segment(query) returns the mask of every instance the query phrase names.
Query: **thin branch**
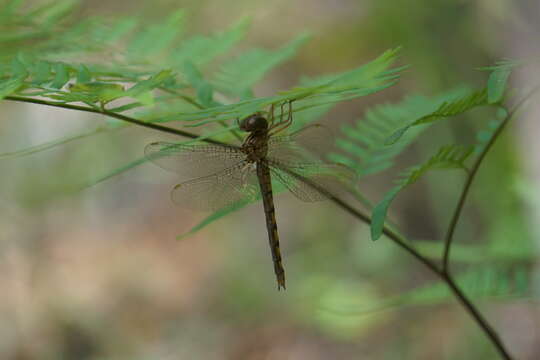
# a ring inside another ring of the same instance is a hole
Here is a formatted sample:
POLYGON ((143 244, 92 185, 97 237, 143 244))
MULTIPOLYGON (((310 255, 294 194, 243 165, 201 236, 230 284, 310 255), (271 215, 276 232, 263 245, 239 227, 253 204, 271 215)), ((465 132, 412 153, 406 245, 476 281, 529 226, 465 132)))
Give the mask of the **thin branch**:
POLYGON ((477 158, 468 174, 458 202, 452 216, 444 241, 443 264, 443 271, 448 271, 451 247, 453 236, 459 220, 471 186, 480 167, 486 155, 492 147, 506 126, 525 102, 537 91, 540 89, 539 86, 530 92, 523 98, 510 110, 505 118, 498 127, 480 154, 477 158))
POLYGON ((442 280, 444 281, 451 290, 467 312, 471 315, 476 322, 481 328, 491 341, 503 359, 508 360, 512 360, 512 358, 505 347, 502 341, 496 332, 478 310, 457 285, 452 277, 447 270, 443 270, 440 275, 442 280))

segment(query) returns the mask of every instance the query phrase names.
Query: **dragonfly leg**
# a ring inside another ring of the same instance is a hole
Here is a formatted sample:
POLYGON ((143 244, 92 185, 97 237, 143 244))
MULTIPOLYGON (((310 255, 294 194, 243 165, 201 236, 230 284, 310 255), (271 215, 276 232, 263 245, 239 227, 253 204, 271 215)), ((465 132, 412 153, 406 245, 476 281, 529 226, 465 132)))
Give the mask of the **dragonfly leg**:
POLYGON ((288 118, 286 122, 287 123, 286 127, 290 126, 292 123, 292 104, 293 100, 289 100, 288 103, 288 118))
POLYGON ((288 106, 288 115, 286 120, 285 121, 283 120, 284 114, 285 101, 281 105, 280 121, 271 127, 272 133, 269 135, 273 135, 285 129, 291 125, 293 120, 292 115, 292 104, 293 100, 289 100, 288 102, 287 100, 288 106))
POLYGON ((270 129, 273 125, 274 126, 275 117, 274 112, 274 104, 271 104, 270 110, 269 113, 269 120, 268 118, 270 125, 270 129))

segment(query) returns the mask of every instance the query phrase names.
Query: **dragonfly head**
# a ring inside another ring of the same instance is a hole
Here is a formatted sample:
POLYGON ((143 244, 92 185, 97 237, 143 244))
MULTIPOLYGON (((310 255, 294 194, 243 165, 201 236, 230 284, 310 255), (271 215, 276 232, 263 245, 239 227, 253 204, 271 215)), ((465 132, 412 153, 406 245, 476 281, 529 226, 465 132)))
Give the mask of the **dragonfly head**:
POLYGON ((265 117, 263 117, 260 113, 256 113, 245 118, 240 122, 239 126, 241 130, 248 132, 254 132, 268 129, 268 122, 265 117))

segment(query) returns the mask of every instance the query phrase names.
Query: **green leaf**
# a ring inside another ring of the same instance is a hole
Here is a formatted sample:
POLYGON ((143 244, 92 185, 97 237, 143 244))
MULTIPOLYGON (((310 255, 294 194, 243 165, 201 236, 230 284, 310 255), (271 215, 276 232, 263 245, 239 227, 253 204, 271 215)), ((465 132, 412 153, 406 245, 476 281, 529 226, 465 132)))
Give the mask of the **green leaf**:
POLYGON ((202 66, 208 63, 218 55, 224 53, 244 37, 249 26, 249 20, 244 19, 223 33, 208 37, 199 35, 182 41, 178 49, 174 50, 171 55, 171 64, 179 68, 183 68, 186 60, 197 66, 202 66))
POLYGON ((487 87, 488 91, 488 104, 494 104, 499 103, 503 98, 505 91, 508 78, 511 73, 511 69, 499 69, 490 74, 488 81, 487 87))
POLYGON ((48 96, 52 98, 61 99, 72 102, 75 99, 80 99, 74 101, 83 101, 87 103, 93 103, 97 102, 106 103, 115 99, 122 97, 124 93, 124 89, 122 85, 113 83, 95 82, 87 82, 83 83, 70 84, 69 88, 71 97, 69 96, 48 96))
POLYGON ((239 55, 221 66, 220 70, 216 73, 212 82, 217 90, 229 95, 238 96, 244 93, 265 76, 265 74, 273 68, 294 56, 298 48, 305 43, 308 38, 308 35, 301 35, 280 49, 273 51, 269 51, 261 49, 254 49, 239 55))
POLYGON ((185 21, 185 12, 182 10, 178 10, 158 24, 147 26, 132 39, 128 46, 128 52, 130 56, 138 58, 156 57, 166 50, 173 46, 173 43, 176 41, 183 30, 183 25, 185 21))
POLYGON ((152 102, 153 98, 149 92, 157 88, 164 83, 172 79, 174 79, 174 75, 172 74, 172 70, 163 70, 158 73, 145 80, 140 81, 128 90, 124 92, 123 96, 129 96, 137 99, 144 104, 148 104, 152 102), (150 96, 145 98, 144 95, 150 96))
POLYGON ((20 54, 18 54, 18 56, 13 59, 11 66, 12 75, 14 78, 18 78, 25 79, 28 77, 28 72, 20 54))
POLYGON ((198 102, 205 107, 209 107, 213 106, 220 105, 219 103, 213 101, 213 86, 204 79, 202 74, 196 66, 190 61, 185 61, 183 68, 183 72, 191 86, 196 90, 198 102))
POLYGON ((487 82, 488 102, 490 104, 498 104, 503 100, 506 90, 508 79, 510 75, 514 68, 523 65, 523 61, 510 60, 498 61, 494 66, 484 67, 479 70, 484 70, 491 71, 487 82))
POLYGON ((135 167, 145 163, 148 161, 144 156, 140 158, 135 160, 121 167, 119 167, 108 173, 102 176, 96 178, 90 181, 82 186, 83 190, 85 188, 94 186, 100 183, 120 174, 135 167))
POLYGON ((7 96, 12 94, 12 93, 16 92, 23 83, 23 78, 19 78, 15 78, 7 79, 7 80, 0 82, 0 99, 2 99, 7 96))
POLYGON ((414 183, 423 175, 428 171, 436 169, 462 169, 467 170, 465 163, 466 159, 473 153, 473 147, 467 147, 456 145, 448 145, 440 148, 436 154, 423 164, 407 169, 397 182, 397 185, 389 191, 379 203, 374 207, 372 215, 371 232, 372 240, 377 240, 382 235, 385 221, 390 204, 394 200, 398 193, 410 185, 414 183))
POLYGON ((77 73, 77 83, 82 84, 86 83, 91 82, 92 78, 92 76, 87 66, 83 64, 81 64, 77 73))
POLYGON ((55 76, 53 82, 52 81, 51 87, 55 89, 60 89, 68 82, 70 78, 69 74, 69 70, 67 66, 65 64, 61 63, 56 63, 53 65, 54 73, 55 71, 55 76))
POLYGON ((396 186, 388 192, 378 204, 374 208, 372 214, 371 221, 371 236, 372 240, 376 240, 382 236, 389 206, 396 196, 402 190, 403 186, 396 186))
POLYGON ((241 201, 228 206, 222 209, 216 211, 204 219, 192 228, 187 232, 176 237, 177 240, 181 240, 185 238, 194 234, 212 223, 222 218, 231 213, 239 210, 243 208, 251 203, 251 201, 241 201))
POLYGON ((51 76, 51 67, 49 63, 44 61, 38 61, 35 65, 32 70, 33 74, 33 78, 32 82, 39 85, 49 81, 51 76))
POLYGON ((146 105, 141 102, 134 102, 130 103, 113 108, 109 108, 107 109, 109 112, 113 112, 120 113, 129 110, 145 106, 146 105))
POLYGON ((438 109, 431 113, 417 119, 408 125, 394 132, 386 141, 387 144, 393 144, 399 140, 405 133, 408 130, 412 127, 433 122, 439 119, 458 115, 480 106, 488 105, 487 98, 487 92, 486 88, 481 90, 477 91, 449 102, 444 102, 438 109))

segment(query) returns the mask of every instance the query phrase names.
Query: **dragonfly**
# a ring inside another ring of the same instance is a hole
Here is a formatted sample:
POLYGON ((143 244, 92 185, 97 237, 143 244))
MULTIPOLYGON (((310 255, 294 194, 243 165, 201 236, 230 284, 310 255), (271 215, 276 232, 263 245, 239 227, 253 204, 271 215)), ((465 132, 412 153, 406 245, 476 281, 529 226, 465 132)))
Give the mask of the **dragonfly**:
POLYGON ((218 210, 244 201, 251 202, 261 198, 263 205, 270 248, 278 290, 286 288, 285 272, 280 247, 273 195, 272 179, 288 190, 299 199, 306 202, 314 202, 338 196, 354 187, 356 173, 345 165, 325 161, 321 152, 325 147, 325 143, 332 143, 332 137, 327 128, 317 124, 309 125, 289 134, 283 133, 293 122, 292 100, 280 105, 280 113, 276 116, 273 104, 268 112, 257 112, 237 121, 240 130, 248 132, 241 146, 229 144, 181 144, 161 141, 148 144, 145 148, 145 157, 163 169, 190 176, 192 179, 178 184, 171 190, 172 201, 180 206, 203 211, 218 210))

